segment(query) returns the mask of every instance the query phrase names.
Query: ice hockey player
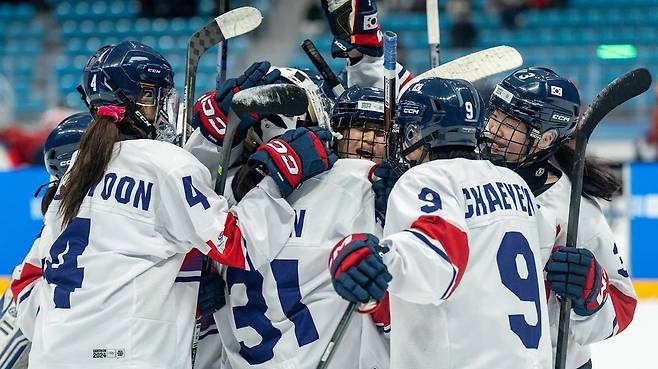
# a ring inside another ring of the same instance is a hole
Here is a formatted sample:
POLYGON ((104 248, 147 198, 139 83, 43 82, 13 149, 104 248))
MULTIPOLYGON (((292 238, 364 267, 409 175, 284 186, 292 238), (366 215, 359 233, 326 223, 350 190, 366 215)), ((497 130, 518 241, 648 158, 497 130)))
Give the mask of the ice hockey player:
MULTIPOLYGON (((84 89, 94 117, 46 215, 41 237, 24 263, 20 277, 11 284, 15 299, 21 300, 34 291, 40 310, 36 319, 29 368, 88 368, 100 365, 109 368, 130 367, 189 368, 191 364, 190 343, 197 290, 185 298, 172 292, 186 253, 195 248, 217 261, 240 268, 256 267, 268 262, 288 238, 295 213, 281 196, 280 184, 286 188, 293 184, 273 181, 272 176, 289 179, 287 168, 268 155, 260 157, 269 165, 271 176, 267 177, 235 207, 229 209, 225 199, 214 194, 208 170, 189 153, 170 143, 155 139, 172 139, 171 131, 175 132, 175 114, 166 114, 178 106, 173 88, 173 76, 170 64, 155 50, 138 42, 124 41, 106 50, 84 73, 84 89), (271 240, 267 245, 258 241, 264 238, 271 240), (189 325, 189 331, 177 328, 189 325)), ((331 167, 326 151, 317 135, 303 131, 282 144, 299 162, 300 173, 294 180, 302 181, 331 167)))
POLYGON ((381 300, 388 290, 390 302, 391 332, 391 368, 460 368, 464 369, 495 368, 551 368, 550 340, 540 251, 549 252, 554 240, 554 226, 545 227, 549 232, 542 232, 537 226, 545 222, 526 183, 513 172, 477 158, 476 148, 484 126, 484 105, 476 90, 466 81, 431 78, 416 82, 401 96, 396 117, 404 134, 400 156, 414 166, 401 176, 390 195, 383 241, 370 234, 351 234, 336 244, 331 254, 329 265, 336 291, 346 300, 362 303, 381 300))
MULTIPOLYGON (((270 264, 248 271, 232 268, 220 268, 227 287, 227 308, 219 310, 215 315, 224 349, 222 368, 242 369, 279 367, 289 365, 299 368, 315 368, 348 303, 334 293, 325 263, 332 245, 342 237, 343 232, 355 230, 381 234, 381 227, 375 220, 374 198, 370 177, 376 157, 375 153, 384 153, 383 140, 372 145, 367 141, 362 145, 367 151, 356 153, 357 146, 352 144, 353 152, 341 152, 342 157, 363 157, 371 160, 339 159, 331 170, 308 181, 292 192, 288 199, 296 212, 295 227, 287 244, 270 264)), ((363 137, 374 137, 372 129, 383 130, 383 93, 379 90, 354 87, 344 93, 335 104, 333 112, 333 128, 346 136, 351 129, 364 133, 363 137)), ((388 360, 385 343, 368 315, 361 319, 354 319, 344 338, 347 342, 338 349, 332 368, 358 368, 366 363, 381 367, 380 362, 388 360), (369 352, 363 354, 361 346, 363 337, 367 337, 369 352)), ((285 137, 291 133, 289 129, 280 137, 285 137)), ((269 145, 278 145, 276 137, 269 145)), ((254 165, 251 159, 247 166, 254 165)))
MULTIPOLYGON (((488 138, 483 154, 495 163, 511 168, 523 177, 536 197, 538 205, 551 209, 558 219, 557 245, 565 245, 570 199, 572 169, 576 158, 568 143, 577 128, 580 106, 579 94, 574 84, 547 68, 531 67, 515 71, 496 86, 490 100, 490 112, 486 127, 488 138)), ((546 279, 550 288, 549 309, 553 347, 556 348, 559 317, 559 297, 572 299, 572 308, 566 369, 586 369, 592 367, 589 344, 603 340, 622 332, 631 323, 636 305, 636 296, 627 270, 620 256, 621 251, 598 203, 598 199, 609 200, 620 187, 619 182, 600 165, 586 158, 583 190, 576 248, 559 247, 554 250, 546 267, 546 279)))
MULTIPOLYGON (((80 138, 93 119, 88 112, 74 114, 64 119, 48 136, 44 144, 44 164, 53 181, 47 184, 47 188, 42 200, 41 207, 43 215, 52 201, 59 182, 68 169, 72 155, 79 145, 80 138)), ((27 368, 27 361, 30 348, 29 341, 18 327, 16 303, 13 299, 12 290, 8 289, 0 302, 0 326, 4 327, 0 332, 0 369, 22 369, 27 368)), ((22 302, 24 309, 31 309, 32 313, 23 315, 35 316, 38 308, 34 305, 27 307, 29 303, 24 298, 22 302)), ((17 266, 13 274, 15 278, 19 278, 21 271, 21 266, 17 266)), ((43 186, 36 190, 38 194, 43 186)))

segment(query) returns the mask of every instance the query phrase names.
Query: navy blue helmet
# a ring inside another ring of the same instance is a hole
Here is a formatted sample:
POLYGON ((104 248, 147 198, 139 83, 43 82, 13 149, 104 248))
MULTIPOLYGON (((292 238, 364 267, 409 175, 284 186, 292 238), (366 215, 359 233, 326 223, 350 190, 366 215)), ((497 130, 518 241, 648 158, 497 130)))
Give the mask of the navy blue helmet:
POLYGON ((483 147, 482 154, 494 162, 512 167, 522 166, 543 160, 555 152, 558 148, 572 137, 578 123, 580 106, 580 98, 576 85, 547 68, 531 67, 515 71, 496 86, 489 101, 489 109, 490 113, 487 125, 487 142, 483 147), (553 136, 552 142, 546 147, 533 147, 538 140, 547 133, 553 136), (521 148, 522 153, 518 154, 510 146, 521 148), (514 135, 515 131, 522 131, 524 135, 514 135), (514 137, 523 136, 523 142, 514 137), (516 121, 507 122, 509 116, 516 121), (510 158, 519 156, 515 160, 510 158))
POLYGON ((91 115, 87 112, 80 112, 72 115, 66 118, 55 127, 48 136, 44 145, 44 161, 47 171, 58 180, 61 180, 68 168, 73 154, 79 147, 81 138, 83 134, 92 121, 91 115))
POLYGON ((332 130, 342 134, 342 138, 338 142, 337 153, 340 158, 348 158, 383 159, 385 146, 386 133, 384 125, 384 90, 376 88, 352 86, 337 98, 332 109, 332 130))
POLYGON ((445 148, 456 147, 466 147, 476 149, 484 128, 484 102, 472 84, 463 80, 454 80, 439 78, 428 78, 417 82, 410 86, 400 98, 396 108, 396 121, 400 126, 401 139, 397 144, 400 148, 400 155, 413 166, 424 160, 429 151, 445 148), (407 155, 422 147, 423 153, 420 159, 410 160, 407 155))
POLYGON ((175 124, 178 102, 174 87, 174 83, 172 67, 162 55, 147 45, 134 41, 124 41, 113 46, 103 47, 92 57, 84 68, 82 88, 92 113, 100 106, 109 105, 120 105, 126 107, 126 113, 137 127, 145 131, 148 137, 154 138, 162 133, 157 130, 167 128, 167 134, 171 127, 162 127, 175 124))

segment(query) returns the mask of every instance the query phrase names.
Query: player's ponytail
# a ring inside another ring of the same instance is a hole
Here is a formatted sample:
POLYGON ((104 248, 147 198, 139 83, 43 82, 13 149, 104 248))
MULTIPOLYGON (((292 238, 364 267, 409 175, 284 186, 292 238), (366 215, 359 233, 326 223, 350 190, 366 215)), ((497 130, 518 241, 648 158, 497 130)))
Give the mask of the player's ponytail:
POLYGON ((62 189, 62 201, 60 206, 59 213, 63 217, 62 224, 66 225, 77 216, 81 205, 90 188, 101 180, 112 157, 114 145, 119 139, 119 128, 112 117, 103 116, 95 119, 82 136, 77 156, 72 166, 65 176, 62 189))
MULTIPOLYGON (((583 196, 590 198, 599 198, 610 201, 613 195, 621 189, 621 182, 601 164, 590 158, 585 158, 585 163, 583 183, 583 196)), ((575 162, 575 151, 567 145, 561 145, 554 155, 554 157, 562 170, 566 173, 570 180, 573 182, 572 173, 575 162)))

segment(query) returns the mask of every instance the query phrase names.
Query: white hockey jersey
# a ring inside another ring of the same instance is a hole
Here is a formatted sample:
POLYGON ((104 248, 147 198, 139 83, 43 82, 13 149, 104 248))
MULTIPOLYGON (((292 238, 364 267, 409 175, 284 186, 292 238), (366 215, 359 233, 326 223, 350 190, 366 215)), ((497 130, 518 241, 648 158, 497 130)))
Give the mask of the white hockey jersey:
MULTIPOLYGON (((315 368, 348 303, 335 293, 327 266, 330 249, 346 234, 357 232, 381 233, 381 226, 376 223, 374 209, 374 196, 368 174, 374 163, 365 160, 341 159, 336 162, 331 170, 307 181, 288 198, 296 213, 294 228, 286 245, 271 263, 249 271, 225 267, 222 273, 227 285, 227 309, 222 309, 215 315, 225 352, 222 369, 252 369, 315 368)), ((368 315, 354 317, 331 363, 331 368, 358 368, 362 328, 364 323, 374 330, 374 325, 368 315)), ((371 345, 384 344, 380 335, 379 342, 372 342, 376 334, 369 338, 371 345)), ((368 358, 362 355, 361 360, 368 362, 368 358)))
POLYGON ((554 224, 541 231, 537 227, 546 221, 534 203, 535 199, 523 180, 510 170, 494 166, 488 161, 452 159, 434 161, 412 168, 399 179, 389 198, 383 244, 391 248, 383 257, 393 277, 389 287, 391 322, 391 369, 451 368, 468 369, 504 368, 509 369, 552 368, 547 309, 542 269, 541 252, 547 254, 554 242, 554 224))
MULTIPOLYGON (((632 320, 637 302, 636 297, 629 274, 619 254, 619 247, 615 242, 615 238, 599 206, 595 201, 582 197, 577 240, 577 246, 589 249, 594 255, 599 264, 606 270, 609 279, 608 298, 601 309, 589 317, 583 317, 571 312, 569 343, 567 353, 567 369, 576 369, 587 363, 591 357, 589 344, 606 339, 624 330, 632 320)), ((551 210, 557 216, 559 229, 556 244, 565 245, 566 241, 571 185, 569 178, 564 173, 557 182, 537 197, 537 203, 551 210)), ((551 290, 548 303, 551 334, 554 351, 557 346, 557 330, 559 322, 559 301, 551 290)))
POLYGON ((226 200, 214 194, 209 172, 189 153, 171 144, 150 140, 121 141, 120 149, 109 164, 103 179, 89 191, 76 218, 63 230, 58 212, 60 201, 58 195, 47 212, 41 238, 29 254, 19 279, 12 286, 19 301, 34 292, 40 309, 36 319, 29 368, 187 368, 191 367, 190 352, 194 315, 201 265, 199 251, 222 263, 241 268, 257 267, 270 261, 288 239, 294 218, 294 211, 280 196, 274 182, 268 177, 229 213, 226 200), (176 283, 194 282, 190 288, 176 288, 176 283), (39 289, 32 289, 35 283, 39 284, 39 289))

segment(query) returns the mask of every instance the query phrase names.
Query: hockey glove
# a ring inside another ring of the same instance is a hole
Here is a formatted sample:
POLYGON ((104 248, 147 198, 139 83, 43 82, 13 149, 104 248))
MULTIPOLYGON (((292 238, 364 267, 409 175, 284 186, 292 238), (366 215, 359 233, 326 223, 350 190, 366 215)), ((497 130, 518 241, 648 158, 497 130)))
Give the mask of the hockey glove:
POLYGON ((257 167, 269 174, 277 184, 284 198, 288 196, 306 180, 312 177, 330 169, 337 160, 337 156, 326 148, 332 137, 329 131, 315 127, 302 127, 294 130, 289 130, 282 135, 266 144, 261 145, 256 152, 249 157, 248 164, 252 168, 257 167))
POLYGON ((224 289, 225 289, 225 282, 221 276, 215 272, 201 277, 199 289, 198 301, 197 305, 202 317, 203 316, 207 316, 212 314, 226 304, 224 289))
POLYGON ((375 196, 375 210, 377 214, 381 219, 385 219, 388 199, 391 191, 397 181, 402 175, 406 168, 404 168, 400 165, 393 164, 389 162, 383 161, 382 163, 375 166, 370 179, 373 183, 372 186, 375 196))
POLYGON ((330 26, 334 39, 331 51, 334 58, 340 57, 343 58, 348 58, 347 52, 355 49, 363 54, 380 58, 383 54, 383 37, 381 33, 381 28, 377 20, 377 8, 375 0, 321 0, 321 4, 330 26))
MULTIPOLYGON (((193 127, 199 127, 204 137, 216 145, 222 146, 226 128, 228 112, 234 95, 238 92, 242 90, 257 86, 272 84, 280 77, 280 71, 277 70, 267 73, 270 68, 270 63, 265 61, 252 64, 239 78, 229 79, 218 90, 209 92, 203 95, 196 103, 194 108, 193 127)), ((242 117, 236 131, 233 143, 233 147, 237 146, 244 139, 249 128, 259 122, 261 118, 258 114, 252 114, 246 117, 242 117)))
POLYGON ((362 303, 366 303, 372 300, 380 301, 384 296, 392 277, 383 261, 382 256, 388 249, 379 245, 379 241, 377 237, 371 234, 363 233, 357 233, 344 238, 336 244, 331 252, 329 260, 329 268, 334 288, 339 295, 348 301, 362 303))
POLYGON ((554 249, 545 268, 550 288, 558 295, 572 300, 572 307, 575 313, 581 316, 588 316, 599 310, 608 298, 608 277, 606 271, 596 260, 593 254, 588 249, 559 246, 554 249))

